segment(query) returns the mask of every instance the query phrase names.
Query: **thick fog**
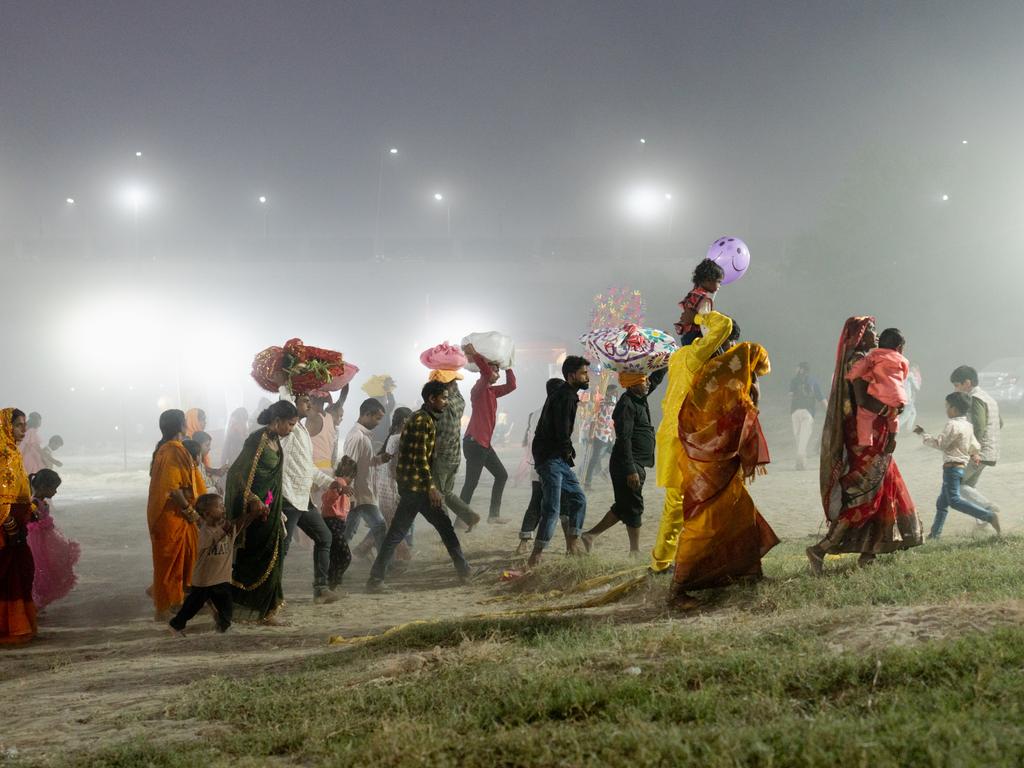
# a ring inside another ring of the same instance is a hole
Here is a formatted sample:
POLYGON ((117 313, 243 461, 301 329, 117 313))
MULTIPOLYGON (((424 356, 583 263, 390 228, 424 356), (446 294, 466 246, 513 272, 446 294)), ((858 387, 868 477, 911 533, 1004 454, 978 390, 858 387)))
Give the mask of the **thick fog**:
POLYGON ((871 314, 906 333, 908 358, 922 366, 925 398, 940 402, 952 367, 1023 354, 1021 307, 1024 250, 1024 151, 1020 140, 1023 7, 1018 3, 494 3, 49 3, 6 2, 0 5, 0 254, 3 266, 2 404, 44 414, 44 434, 62 433, 71 452, 117 453, 125 433, 135 461, 152 445, 163 407, 203 407, 215 433, 239 404, 253 410, 263 394, 248 375, 254 353, 293 337, 341 351, 360 368, 349 403, 350 424, 369 374, 393 374, 399 403, 415 407, 426 372, 417 359, 423 348, 476 331, 499 330, 516 338, 520 387, 503 405, 520 434, 560 351, 580 352, 576 338, 589 328, 594 296, 614 286, 642 291, 648 325, 670 331, 695 264, 721 234, 743 237, 753 253, 748 275, 721 290, 715 303, 769 350, 776 374, 764 382, 765 410, 785 409, 791 371, 804 359, 827 385, 842 321, 851 314, 871 314))

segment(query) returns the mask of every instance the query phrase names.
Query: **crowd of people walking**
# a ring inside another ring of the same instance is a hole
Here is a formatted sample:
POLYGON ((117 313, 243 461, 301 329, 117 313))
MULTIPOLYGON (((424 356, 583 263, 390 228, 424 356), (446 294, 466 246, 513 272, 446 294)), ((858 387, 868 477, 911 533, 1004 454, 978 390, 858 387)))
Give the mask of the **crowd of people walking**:
MULTIPOLYGON (((334 603, 354 553, 372 560, 366 590, 385 591, 390 576, 408 567, 420 516, 438 532, 461 583, 477 578, 487 569, 470 565, 457 529, 470 533, 483 519, 471 506, 484 469, 493 477, 486 521, 500 525, 507 472, 493 444, 498 400, 518 388, 517 376, 467 345, 464 351, 480 373, 471 391, 468 429, 461 429, 466 403, 459 391, 459 371, 431 370, 416 411, 396 406, 391 388, 361 402, 356 423, 342 440, 338 432, 349 387, 335 397, 291 392, 285 386, 250 425, 244 408, 232 412, 224 437, 221 467, 213 466, 205 413, 170 409, 159 415, 160 439, 151 457, 147 516, 154 575, 147 588, 157 617, 179 635, 205 603, 210 605, 223 632, 238 618, 272 624, 281 623, 283 565, 299 529, 312 540, 311 597, 316 606, 334 603), (460 493, 454 491, 462 456, 468 465, 460 493), (354 539, 364 522, 368 532, 358 545, 354 539)), ((675 328, 680 344, 665 366, 649 375, 622 371, 617 398, 607 395, 581 434, 588 450, 584 483, 576 476, 576 418, 581 393, 591 387, 592 361, 568 355, 558 378, 547 381, 544 406, 531 416, 527 441, 534 491, 518 535, 530 568, 540 565, 560 526, 569 555, 588 554, 600 535, 622 522, 632 556, 638 556, 648 469, 665 495, 648 572, 672 575, 667 599, 679 610, 698 606, 694 591, 762 578, 762 559, 779 541, 746 488, 771 460, 759 419, 759 380, 771 372, 768 351, 757 343, 742 341, 737 321, 713 308, 718 282, 715 271, 702 264, 675 328), (614 503, 587 529, 588 490, 606 449, 614 503), (648 399, 657 392, 661 398, 661 422, 653 425, 648 399)), ((902 355, 905 340, 896 328, 878 332, 873 316, 847 319, 840 336, 828 395, 802 362, 790 385, 797 469, 806 467, 816 412, 825 411, 820 454, 821 505, 828 530, 822 539, 806 549, 810 573, 823 575, 828 555, 855 553, 864 567, 877 557, 924 543, 923 521, 894 460, 895 441, 913 424, 902 419, 913 406, 921 379, 902 355)), ((79 548, 56 529, 48 506, 60 485, 59 436, 40 442, 40 415, 9 408, 0 411, 0 643, 24 642, 36 635, 37 610, 73 589, 79 548)), ((999 404, 979 386, 976 369, 961 364, 952 372, 947 426, 935 436, 921 432, 924 444, 942 451, 942 479, 929 538, 939 538, 950 507, 1000 531, 999 508, 977 489, 984 470, 1000 460, 999 404)))

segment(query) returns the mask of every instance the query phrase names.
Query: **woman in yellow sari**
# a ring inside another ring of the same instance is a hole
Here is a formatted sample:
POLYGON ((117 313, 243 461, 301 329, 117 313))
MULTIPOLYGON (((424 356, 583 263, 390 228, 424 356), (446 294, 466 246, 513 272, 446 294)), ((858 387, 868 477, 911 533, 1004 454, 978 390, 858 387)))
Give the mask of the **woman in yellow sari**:
POLYGON ((156 612, 156 620, 165 621, 183 602, 185 588, 190 586, 198 542, 197 515, 192 505, 197 498, 205 493, 206 489, 195 462, 181 441, 186 427, 185 414, 179 410, 171 410, 161 413, 159 422, 162 437, 155 450, 150 472, 151 477, 147 509, 147 517, 151 538, 154 574, 151 592, 156 612))
POLYGON ((677 548, 673 578, 672 605, 688 610, 700 604, 687 591, 724 586, 739 580, 761 578, 761 558, 780 541, 759 513, 745 486, 770 460, 758 418, 757 399, 757 377, 769 374, 770 366, 766 350, 757 344, 747 342, 738 344, 706 363, 697 375, 679 414, 679 433, 684 449, 679 463, 683 474, 684 524, 677 548))
POLYGON ((25 472, 18 444, 24 438, 27 427, 25 414, 18 409, 7 408, 0 411, 0 644, 11 644, 30 641, 37 632, 36 609, 32 599, 34 563, 27 539, 27 528, 33 512, 32 497, 29 480, 25 472))

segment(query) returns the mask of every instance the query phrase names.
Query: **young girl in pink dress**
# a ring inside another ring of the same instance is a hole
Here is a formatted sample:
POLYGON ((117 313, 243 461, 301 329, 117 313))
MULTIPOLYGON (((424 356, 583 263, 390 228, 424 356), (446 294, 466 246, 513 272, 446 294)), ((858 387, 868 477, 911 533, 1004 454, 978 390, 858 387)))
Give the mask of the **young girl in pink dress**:
POLYGON ((50 513, 49 504, 61 483, 59 475, 51 469, 45 468, 30 476, 33 500, 37 505, 36 520, 28 524, 28 542, 35 564, 33 588, 33 601, 39 609, 66 596, 76 584, 77 580, 74 570, 80 556, 80 547, 78 543, 67 539, 56 527, 50 513))

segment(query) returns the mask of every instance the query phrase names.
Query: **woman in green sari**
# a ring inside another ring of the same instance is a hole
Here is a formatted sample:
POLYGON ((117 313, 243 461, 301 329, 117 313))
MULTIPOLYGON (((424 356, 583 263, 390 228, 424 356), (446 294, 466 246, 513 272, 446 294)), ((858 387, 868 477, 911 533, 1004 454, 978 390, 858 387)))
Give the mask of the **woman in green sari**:
POLYGON ((275 615, 283 600, 282 578, 284 530, 282 508, 283 459, 280 440, 292 432, 298 420, 298 413, 292 402, 281 401, 274 403, 260 414, 257 421, 263 427, 249 435, 227 475, 225 501, 228 517, 232 519, 242 518, 251 509, 263 514, 249 524, 239 539, 233 571, 232 590, 234 603, 241 608, 243 618, 247 610, 249 618, 272 624, 278 623, 275 615))

